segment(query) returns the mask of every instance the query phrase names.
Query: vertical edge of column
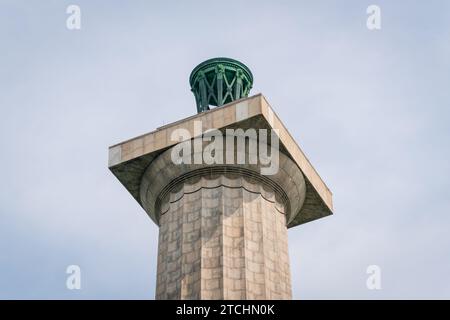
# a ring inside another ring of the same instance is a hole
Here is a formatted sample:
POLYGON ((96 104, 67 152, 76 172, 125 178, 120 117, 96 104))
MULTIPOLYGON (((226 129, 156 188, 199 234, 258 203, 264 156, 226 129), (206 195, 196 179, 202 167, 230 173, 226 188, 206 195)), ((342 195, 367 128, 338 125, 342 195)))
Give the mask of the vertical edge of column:
POLYGON ((163 215, 162 215, 160 219, 160 223, 158 241, 157 269, 156 281, 155 300, 162 300, 167 299, 166 293, 167 259, 167 242, 168 238, 167 233, 168 226, 167 225, 167 219, 170 214, 170 210, 163 215))

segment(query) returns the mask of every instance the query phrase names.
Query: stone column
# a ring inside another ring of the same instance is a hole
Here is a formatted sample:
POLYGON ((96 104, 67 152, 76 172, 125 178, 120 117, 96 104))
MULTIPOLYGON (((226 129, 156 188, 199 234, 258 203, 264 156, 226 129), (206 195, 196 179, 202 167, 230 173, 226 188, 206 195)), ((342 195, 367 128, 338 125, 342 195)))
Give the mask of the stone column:
POLYGON ((238 75, 238 69, 244 71, 245 79, 243 95, 247 95, 253 82, 253 76, 246 66, 231 59, 218 58, 207 61, 195 68, 190 78, 190 84, 198 103, 200 114, 163 126, 156 130, 110 147, 108 165, 110 170, 155 223, 160 227, 158 254, 158 268, 156 299, 205 299, 209 298, 226 299, 289 299, 291 295, 286 228, 292 228, 333 214, 332 194, 292 136, 262 94, 234 101, 233 94, 235 82, 219 84, 223 71, 233 77, 238 75), (200 81, 206 71, 208 80, 213 79, 209 88, 211 94, 221 94, 219 86, 223 86, 222 106, 205 112, 200 106, 200 81), (171 160, 172 151, 198 138, 204 141, 193 145, 209 149, 209 153, 193 150, 193 158, 201 159, 202 164, 189 164, 182 148, 183 163, 171 160), (245 157, 246 164, 227 164, 233 161, 214 161, 222 155, 227 160, 227 155, 236 160, 245 157), (265 170, 272 167, 273 151, 279 152, 278 171, 265 170), (233 149, 227 149, 230 135, 233 141, 233 149), (264 155, 264 146, 272 150, 264 155), (275 133, 279 140, 272 139, 275 133))
POLYGON ((224 174, 215 176, 208 175, 183 181, 178 187, 176 191, 172 191, 163 206, 164 210, 160 217, 160 225, 157 282, 156 299, 290 299, 291 295, 287 239, 287 231, 283 205, 277 202, 273 192, 264 190, 262 185, 248 181, 242 177, 224 174))
POLYGON ((160 228, 159 234, 156 299, 291 299, 291 288, 287 236, 287 223, 291 212, 296 212, 302 207, 305 196, 305 182, 299 168, 286 156, 280 153, 280 168, 274 176, 264 176, 260 174, 259 165, 175 165, 170 159, 170 149, 157 157, 147 169, 142 179, 141 190, 141 200, 147 212, 154 212, 160 228))

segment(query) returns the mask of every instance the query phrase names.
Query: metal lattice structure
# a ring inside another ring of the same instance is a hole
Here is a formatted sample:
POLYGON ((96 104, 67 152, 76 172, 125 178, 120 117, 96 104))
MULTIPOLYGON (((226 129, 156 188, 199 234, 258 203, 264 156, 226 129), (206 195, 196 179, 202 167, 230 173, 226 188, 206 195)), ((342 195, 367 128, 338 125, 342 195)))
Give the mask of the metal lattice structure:
POLYGON ((198 114, 210 109, 209 106, 220 106, 239 99, 247 97, 252 87, 253 81, 253 76, 249 68, 242 63, 233 59, 220 57, 207 60, 195 67, 190 76, 190 80, 191 90, 195 96, 198 114))

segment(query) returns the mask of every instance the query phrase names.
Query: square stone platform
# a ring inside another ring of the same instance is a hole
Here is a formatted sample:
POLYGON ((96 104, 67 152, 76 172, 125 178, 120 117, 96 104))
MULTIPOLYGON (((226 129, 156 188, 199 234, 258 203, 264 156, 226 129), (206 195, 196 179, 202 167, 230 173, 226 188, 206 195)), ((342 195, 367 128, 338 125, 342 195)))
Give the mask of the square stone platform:
POLYGON ((161 127, 154 131, 109 147, 109 168, 118 179, 138 202, 142 206, 139 193, 141 180, 145 170, 152 160, 164 151, 178 143, 178 141, 170 141, 171 133, 178 128, 187 129, 194 137, 194 121, 202 121, 203 132, 209 129, 218 129, 235 128, 278 129, 280 145, 280 151, 286 154, 297 164, 304 176, 306 183, 306 198, 300 213, 289 223, 288 228, 333 214, 332 193, 313 167, 305 155, 262 94, 258 94, 253 96, 233 102, 161 127))

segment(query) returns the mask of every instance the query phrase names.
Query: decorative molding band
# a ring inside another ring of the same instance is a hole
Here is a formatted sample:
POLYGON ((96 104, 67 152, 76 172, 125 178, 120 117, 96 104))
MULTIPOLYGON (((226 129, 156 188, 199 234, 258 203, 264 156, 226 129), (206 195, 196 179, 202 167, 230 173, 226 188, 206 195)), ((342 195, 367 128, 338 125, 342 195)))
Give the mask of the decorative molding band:
POLYGON ((194 193, 202 189, 213 189, 223 187, 234 189, 241 188, 251 193, 258 194, 267 201, 275 204, 276 210, 282 214, 290 211, 290 201, 283 189, 275 183, 264 176, 258 175, 248 169, 228 167, 216 167, 200 169, 189 172, 170 182, 161 192, 156 201, 155 209, 159 214, 158 216, 162 215, 169 210, 169 204, 179 201, 186 194, 194 193), (175 199, 170 200, 170 193, 176 192, 176 188, 182 188, 175 199), (191 189, 183 190, 183 184, 191 184, 191 189), (203 178, 209 182, 198 185, 197 182, 203 178))

